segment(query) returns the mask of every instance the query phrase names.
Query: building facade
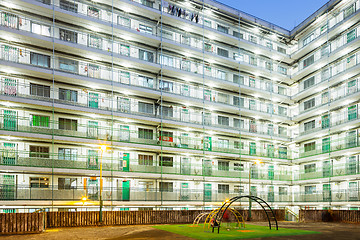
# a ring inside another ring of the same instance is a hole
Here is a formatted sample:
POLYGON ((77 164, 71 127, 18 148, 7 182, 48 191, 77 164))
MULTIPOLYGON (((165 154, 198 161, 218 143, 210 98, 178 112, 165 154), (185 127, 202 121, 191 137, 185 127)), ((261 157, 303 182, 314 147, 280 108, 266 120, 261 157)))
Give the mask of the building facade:
MULTIPOLYGON (((0 131, 1 170, 0 175, 0 202, 2 212, 30 212, 42 208, 60 211, 98 209, 100 189, 105 210, 150 209, 174 209, 213 208, 228 198, 243 194, 258 195, 276 208, 291 207, 295 210, 300 207, 346 209, 356 209, 360 202, 359 145, 360 29, 359 0, 332 0, 299 25, 290 31, 212 0, 165 1, 161 0, 96 0, 2 0, 0 4, 0 75, 1 83, 0 106, 1 110, 0 131)), ((245 200, 241 205, 247 207, 245 200)))

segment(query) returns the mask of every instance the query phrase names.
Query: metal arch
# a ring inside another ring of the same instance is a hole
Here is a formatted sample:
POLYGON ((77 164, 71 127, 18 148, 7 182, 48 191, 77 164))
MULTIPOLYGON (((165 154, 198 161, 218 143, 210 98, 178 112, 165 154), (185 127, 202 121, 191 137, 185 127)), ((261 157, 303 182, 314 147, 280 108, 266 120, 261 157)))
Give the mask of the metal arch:
MULTIPOLYGON (((242 225, 245 229, 245 222, 243 217, 240 213, 240 212, 233 208, 228 208, 235 217, 238 223, 239 227, 242 225), (240 219, 241 216, 241 221, 240 219)), ((208 228, 210 228, 210 222, 214 215, 218 213, 220 210, 220 208, 217 208, 209 213, 209 214, 205 220, 204 225, 204 229, 206 226, 206 224, 208 224, 208 228), (209 219, 209 222, 206 221, 209 219)))
MULTIPOLYGON (((264 202, 269 209, 270 209, 275 220, 276 226, 276 230, 278 230, 278 224, 274 213, 271 207, 262 199, 258 197, 246 195, 242 196, 238 196, 231 198, 228 202, 224 202, 222 206, 220 208, 216 215, 215 220, 219 219, 219 213, 222 212, 222 214, 219 222, 218 223, 218 232, 219 234, 221 222, 223 218, 225 212, 229 207, 232 203, 242 198, 248 198, 256 202, 262 207, 265 212, 268 219, 269 227, 271 230, 271 222, 268 214, 266 210, 262 204, 257 200, 260 200, 263 204, 264 202), (225 210, 224 211, 220 211, 224 208, 225 206, 225 210)), ((212 232, 214 232, 215 225, 214 227, 213 225, 212 232)))

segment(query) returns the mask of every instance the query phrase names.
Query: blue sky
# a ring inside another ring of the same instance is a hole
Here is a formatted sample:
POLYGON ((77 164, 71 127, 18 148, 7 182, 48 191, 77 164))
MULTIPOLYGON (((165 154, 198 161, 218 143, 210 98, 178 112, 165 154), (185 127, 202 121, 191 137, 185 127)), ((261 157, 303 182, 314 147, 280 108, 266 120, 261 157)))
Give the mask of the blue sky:
POLYGON ((217 0, 217 1, 225 4, 265 20, 289 30, 291 30, 297 25, 303 21, 327 2, 327 0, 217 0))

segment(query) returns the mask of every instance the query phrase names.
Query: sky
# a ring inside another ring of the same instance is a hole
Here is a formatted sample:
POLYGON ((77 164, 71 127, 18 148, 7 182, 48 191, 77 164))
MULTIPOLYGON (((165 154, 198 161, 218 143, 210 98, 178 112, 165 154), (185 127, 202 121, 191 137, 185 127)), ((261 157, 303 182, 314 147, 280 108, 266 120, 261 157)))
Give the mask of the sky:
POLYGON ((329 1, 327 0, 217 0, 217 1, 252 15, 284 28, 288 30, 291 30, 329 1))

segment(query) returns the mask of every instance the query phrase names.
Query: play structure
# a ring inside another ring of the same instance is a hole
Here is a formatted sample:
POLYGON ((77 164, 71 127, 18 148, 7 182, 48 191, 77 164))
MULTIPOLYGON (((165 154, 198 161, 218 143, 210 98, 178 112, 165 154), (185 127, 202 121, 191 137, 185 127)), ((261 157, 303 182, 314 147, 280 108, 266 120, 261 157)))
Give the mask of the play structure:
MULTIPOLYGON (((206 218, 204 222, 204 230, 206 227, 209 228, 214 224, 214 216, 217 215, 221 208, 218 208, 214 210, 213 211, 204 213, 200 213, 195 219, 192 226, 194 226, 192 227, 198 226, 199 223, 205 216, 206 218), (212 221, 213 219, 213 223, 212 221)), ((241 228, 239 227, 245 228, 245 222, 243 216, 237 210, 232 208, 228 208, 229 212, 233 214, 237 222, 236 228, 237 227, 241 228)))
POLYGON ((271 207, 262 199, 258 197, 254 196, 253 196, 243 195, 245 196, 240 196, 234 197, 229 200, 225 201, 222 206, 218 209, 217 208, 216 214, 213 218, 212 216, 213 222, 212 227, 212 231, 213 233, 215 228, 218 228, 218 233, 219 233, 222 221, 224 217, 225 212, 229 209, 231 209, 230 207, 233 203, 242 198, 247 198, 251 201, 255 201, 259 204, 266 214, 268 220, 270 231, 272 228, 272 224, 276 226, 276 230, 278 230, 278 224, 274 213, 271 207))

